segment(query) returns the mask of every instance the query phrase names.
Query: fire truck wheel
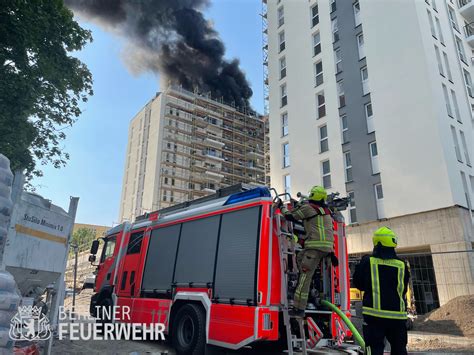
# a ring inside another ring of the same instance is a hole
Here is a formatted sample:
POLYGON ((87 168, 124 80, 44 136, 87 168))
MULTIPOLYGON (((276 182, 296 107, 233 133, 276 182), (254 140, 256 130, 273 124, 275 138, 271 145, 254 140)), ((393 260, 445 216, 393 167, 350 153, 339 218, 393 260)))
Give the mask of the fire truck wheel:
POLYGON ((194 304, 186 304, 178 310, 174 318, 172 326, 172 342, 177 354, 188 355, 199 355, 205 353, 206 337, 206 317, 203 308, 194 304))

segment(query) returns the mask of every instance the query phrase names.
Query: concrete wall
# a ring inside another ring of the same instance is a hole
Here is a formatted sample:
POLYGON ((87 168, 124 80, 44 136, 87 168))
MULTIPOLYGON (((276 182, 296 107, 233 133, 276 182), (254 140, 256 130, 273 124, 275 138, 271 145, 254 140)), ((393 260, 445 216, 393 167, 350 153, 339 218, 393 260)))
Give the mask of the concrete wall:
POLYGON ((420 252, 425 253, 440 253, 456 251, 458 253, 433 254, 433 260, 439 297, 441 305, 457 296, 474 293, 474 254, 472 246, 474 239, 474 233, 469 213, 465 208, 454 206, 453 207, 393 218, 383 221, 379 221, 347 227, 348 241, 348 250, 350 254, 363 253, 370 253, 372 249, 372 235, 374 231, 382 226, 388 226, 397 233, 399 240, 398 253, 420 252))

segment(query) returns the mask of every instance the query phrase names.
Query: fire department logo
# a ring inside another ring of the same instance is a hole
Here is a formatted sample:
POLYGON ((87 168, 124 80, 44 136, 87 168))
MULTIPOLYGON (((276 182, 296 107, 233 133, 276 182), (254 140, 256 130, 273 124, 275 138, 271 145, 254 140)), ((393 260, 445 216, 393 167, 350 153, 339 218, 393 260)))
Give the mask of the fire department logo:
POLYGON ((40 307, 30 306, 20 306, 17 312, 11 321, 9 335, 12 340, 26 340, 30 341, 37 340, 48 340, 51 336, 51 327, 48 318, 42 314, 40 307))

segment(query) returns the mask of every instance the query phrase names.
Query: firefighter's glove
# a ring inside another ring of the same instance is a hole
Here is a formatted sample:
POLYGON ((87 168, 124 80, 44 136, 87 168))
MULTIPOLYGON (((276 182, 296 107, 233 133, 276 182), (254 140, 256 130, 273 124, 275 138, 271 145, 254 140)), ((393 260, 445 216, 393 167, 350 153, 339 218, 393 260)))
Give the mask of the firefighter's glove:
POLYGON ((334 267, 338 267, 339 263, 337 256, 333 252, 329 254, 331 261, 332 266, 334 267))
POLYGON ((299 240, 298 236, 295 234, 293 234, 293 240, 295 244, 297 244, 299 240))

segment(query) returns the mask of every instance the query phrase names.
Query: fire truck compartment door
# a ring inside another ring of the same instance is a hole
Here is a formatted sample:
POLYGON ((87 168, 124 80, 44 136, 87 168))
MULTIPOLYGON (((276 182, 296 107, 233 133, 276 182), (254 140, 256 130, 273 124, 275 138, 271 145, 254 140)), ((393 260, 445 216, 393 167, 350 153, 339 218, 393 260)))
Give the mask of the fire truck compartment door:
POLYGON ((196 286, 206 286, 207 283, 212 283, 213 281, 215 258, 217 246, 217 240, 219 229, 220 216, 213 216, 183 223, 179 244, 175 272, 175 281, 178 286, 186 286, 191 282, 196 286))
POLYGON ((175 262, 176 251, 178 243, 181 226, 180 224, 167 227, 155 229, 151 233, 147 256, 145 264, 142 286, 142 289, 149 291, 155 290, 164 292, 171 289, 171 285, 172 281, 175 262))
POLYGON ((259 237, 260 207, 254 207, 227 213, 222 216, 221 227, 215 275, 215 296, 224 301, 231 299, 238 301, 245 301, 250 300, 255 301, 256 297, 256 281, 257 253, 259 237))

